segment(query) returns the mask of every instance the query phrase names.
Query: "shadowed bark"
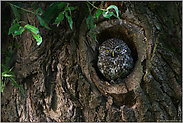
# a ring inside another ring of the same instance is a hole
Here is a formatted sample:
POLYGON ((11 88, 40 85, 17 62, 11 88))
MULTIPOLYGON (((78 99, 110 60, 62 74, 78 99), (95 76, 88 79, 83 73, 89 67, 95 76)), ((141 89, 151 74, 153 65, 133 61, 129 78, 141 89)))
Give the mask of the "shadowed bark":
MULTIPOLYGON (((91 34, 86 23, 86 19, 88 16, 87 7, 85 2, 71 2, 70 6, 77 6, 77 9, 72 13, 73 23, 73 30, 70 29, 68 22, 64 19, 58 27, 52 24, 48 25, 52 30, 49 30, 41 27, 37 18, 33 14, 22 11, 21 20, 26 21, 40 30, 40 34, 43 38, 42 44, 38 47, 32 35, 26 30, 21 36, 17 36, 13 39, 5 35, 2 40, 14 40, 20 44, 20 48, 14 50, 17 62, 15 66, 14 72, 16 76, 17 83, 23 87, 26 93, 26 97, 23 96, 19 89, 15 88, 11 82, 7 82, 3 93, 1 93, 1 121, 38 122, 74 122, 78 121, 93 122, 100 122, 104 121, 109 122, 138 121, 136 122, 149 121, 182 121, 182 73, 181 68, 182 64, 182 55, 181 51, 182 45, 182 2, 97 2, 99 8, 106 8, 112 4, 116 5, 119 9, 120 19, 113 18, 107 19, 100 15, 98 21, 95 19, 96 28, 93 30, 97 37, 98 43, 91 34), (126 78, 118 79, 115 84, 110 84, 99 71, 96 64, 97 63, 98 49, 99 45, 104 41, 113 37, 124 40, 128 45, 132 52, 132 56, 135 62, 134 68, 126 78)), ((47 2, 39 2, 38 6, 44 10, 49 7, 47 2)), ((2 10, 13 14, 10 10, 11 8, 6 5, 2 10)), ((2 41, 2 48, 7 47, 7 43, 2 41)), ((32 7, 36 2, 26 3, 32 7)), ((92 13, 96 13, 96 9, 91 7, 92 13)), ((2 55, 2 63, 4 62, 3 57, 2 55)))

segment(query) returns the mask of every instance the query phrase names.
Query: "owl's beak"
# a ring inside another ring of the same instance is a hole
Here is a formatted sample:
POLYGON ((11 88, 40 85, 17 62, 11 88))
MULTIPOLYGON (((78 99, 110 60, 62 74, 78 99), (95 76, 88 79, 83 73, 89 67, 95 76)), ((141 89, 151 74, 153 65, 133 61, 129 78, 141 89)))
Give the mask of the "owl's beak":
POLYGON ((112 57, 114 57, 114 51, 112 51, 112 57))

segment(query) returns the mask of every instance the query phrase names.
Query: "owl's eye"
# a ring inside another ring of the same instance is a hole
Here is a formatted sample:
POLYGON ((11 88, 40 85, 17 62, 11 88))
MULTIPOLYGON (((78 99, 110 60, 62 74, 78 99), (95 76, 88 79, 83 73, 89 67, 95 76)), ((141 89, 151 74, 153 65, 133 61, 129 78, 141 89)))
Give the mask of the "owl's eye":
POLYGON ((107 52, 110 52, 110 49, 106 49, 107 52))
POLYGON ((118 48, 115 50, 119 51, 122 49, 118 48))

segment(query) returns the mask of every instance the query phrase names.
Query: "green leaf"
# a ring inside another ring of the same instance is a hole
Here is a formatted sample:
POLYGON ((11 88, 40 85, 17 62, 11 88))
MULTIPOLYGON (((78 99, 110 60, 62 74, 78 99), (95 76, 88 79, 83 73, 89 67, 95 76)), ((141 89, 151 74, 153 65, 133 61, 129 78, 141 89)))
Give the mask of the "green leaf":
POLYGON ((39 30, 35 27, 31 25, 27 25, 29 24, 25 25, 25 28, 29 31, 30 31, 33 36, 36 40, 37 41, 37 45, 40 45, 42 42, 42 38, 39 34, 39 30))
POLYGON ((9 53, 12 53, 12 49, 13 45, 8 46, 10 47, 9 53))
POLYGON ((64 19, 64 13, 62 11, 55 20, 55 23, 53 24, 58 24, 60 21, 64 19))
MULTIPOLYGON (((58 2, 53 2, 50 6, 46 11, 44 14, 43 20, 45 21, 46 25, 49 23, 55 13, 56 13, 57 10, 56 6, 60 3, 58 2)), ((48 28, 47 27, 47 29, 48 29, 48 28)))
MULTIPOLYGON (((8 68, 7 65, 1 64, 1 67, 3 71, 10 71, 9 70, 8 68)), ((3 72, 3 73, 4 73, 5 72, 3 72)))
POLYGON ((14 75, 6 74, 2 75, 5 77, 14 77, 14 75))
POLYGON ((1 77, 1 92, 3 92, 5 84, 3 81, 3 77, 1 77))
POLYGON ((106 18, 110 18, 113 14, 113 12, 105 11, 103 11, 103 16, 106 18))
POLYGON ((37 17, 41 25, 50 30, 52 30, 47 26, 47 22, 46 24, 45 22, 41 17, 37 15, 37 17))
POLYGON ((64 6, 68 3, 66 2, 60 2, 58 5, 58 9, 62 9, 64 7, 66 7, 64 6))
POLYGON ((4 52, 7 56, 5 57, 12 57, 12 52, 9 52, 3 49, 1 49, 3 53, 4 52))
POLYGON ((2 75, 9 74, 14 75, 12 71, 13 67, 14 68, 13 66, 10 70, 9 67, 7 65, 3 64, 1 64, 1 66, 4 72, 3 71, 2 75))
POLYGON ((42 42, 42 38, 39 34, 35 34, 31 32, 31 33, 36 40, 37 41, 37 45, 40 45, 42 42))
POLYGON ((28 24, 24 26, 26 29, 34 33, 34 34, 38 34, 39 32, 39 30, 35 27, 31 25, 28 24))
POLYGON ((19 44, 18 45, 16 41, 14 45, 17 49, 18 49, 20 45, 19 44))
POLYGON ((72 26, 73 22, 71 17, 67 15, 69 14, 66 12, 65 11, 65 15, 68 20, 70 27, 72 30, 72 26))
POLYGON ((71 16, 71 10, 74 10, 78 8, 76 7, 67 7, 63 10, 68 11, 69 11, 69 12, 71 16))
POLYGON ((118 7, 114 5, 110 5, 107 9, 108 10, 109 9, 113 9, 111 8, 115 9, 116 13, 117 13, 117 17, 119 17, 118 8, 118 7))
POLYGON ((19 29, 20 25, 17 23, 15 24, 9 28, 9 30, 8 35, 15 32, 15 31, 19 29))
POLYGON ((24 90, 20 85, 18 85, 14 79, 15 78, 10 77, 10 81, 13 83, 16 88, 20 88, 19 89, 22 93, 24 96, 25 98, 26 96, 24 90))
POLYGON ((92 17, 90 13, 87 19, 86 18, 86 22, 87 24, 89 30, 91 26, 90 26, 92 21, 92 17))
POLYGON ((43 14, 43 10, 40 8, 38 8, 35 12, 36 15, 42 15, 43 14))
POLYGON ((11 57, 6 57, 5 65, 6 64, 7 65, 11 59, 11 57))
POLYGON ((96 36, 96 35, 93 30, 92 28, 90 31, 90 32, 92 36, 94 36, 95 41, 98 43, 96 36))
POLYGON ((21 33, 26 29, 24 27, 20 26, 18 30, 14 32, 13 37, 17 35, 23 34, 21 33))
POLYGON ((102 10, 98 9, 96 13, 97 21, 99 16, 102 12, 102 10))
POLYGON ((22 86, 18 85, 14 79, 15 78, 10 77, 10 81, 13 83, 16 88, 18 88, 22 86))
POLYGON ((20 15, 16 7, 13 6, 13 4, 10 4, 11 7, 18 22, 20 19, 20 15))
POLYGON ((96 34, 92 35, 94 36, 96 42, 99 43, 96 37, 96 34))
POLYGON ((114 16, 119 19, 120 19, 120 18, 113 13, 113 17, 114 16))
POLYGON ((73 10, 77 9, 77 5, 76 7, 67 7, 64 9, 65 11, 70 10, 68 11, 73 10))
POLYGON ((16 23, 16 19, 14 19, 13 22, 14 25, 16 23))
POLYGON ((26 97, 24 90, 20 85, 19 91, 20 90, 21 91, 24 97, 26 97))

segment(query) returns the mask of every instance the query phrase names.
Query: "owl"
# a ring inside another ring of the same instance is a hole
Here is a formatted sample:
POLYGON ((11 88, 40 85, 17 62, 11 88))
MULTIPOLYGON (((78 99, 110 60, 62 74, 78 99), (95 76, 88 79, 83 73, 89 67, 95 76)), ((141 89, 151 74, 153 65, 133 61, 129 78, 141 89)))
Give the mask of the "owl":
POLYGON ((122 40, 114 38, 112 38, 103 42, 99 47, 99 52, 97 64, 98 67, 100 72, 109 80, 113 80, 113 81, 117 79, 118 78, 123 78, 127 76, 130 72, 133 67, 134 62, 133 61, 132 54, 131 56, 131 51, 126 43, 122 40))

